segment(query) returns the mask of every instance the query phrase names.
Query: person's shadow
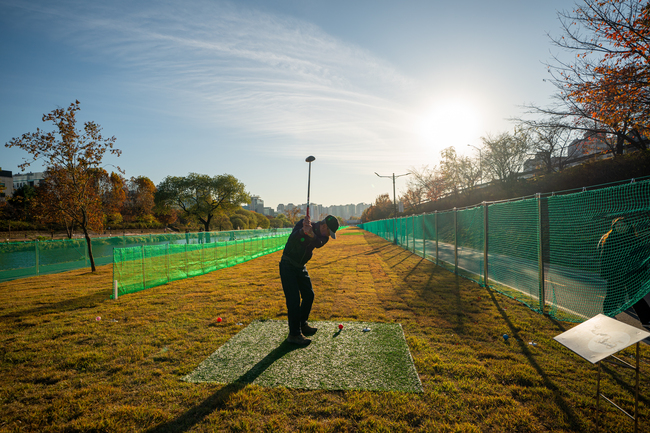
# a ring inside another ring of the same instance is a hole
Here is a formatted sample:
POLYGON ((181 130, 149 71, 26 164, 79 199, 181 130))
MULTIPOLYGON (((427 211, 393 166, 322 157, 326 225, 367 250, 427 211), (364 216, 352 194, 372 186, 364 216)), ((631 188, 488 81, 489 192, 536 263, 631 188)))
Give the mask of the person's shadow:
POLYGON ((228 401, 229 397, 243 388, 247 385, 252 383, 267 369, 275 362, 294 350, 301 348, 300 346, 283 341, 277 348, 272 351, 245 373, 238 378, 233 382, 226 385, 220 389, 201 403, 195 406, 174 420, 149 429, 147 433, 180 432, 187 431, 199 423, 212 412, 223 407, 224 403, 228 401))

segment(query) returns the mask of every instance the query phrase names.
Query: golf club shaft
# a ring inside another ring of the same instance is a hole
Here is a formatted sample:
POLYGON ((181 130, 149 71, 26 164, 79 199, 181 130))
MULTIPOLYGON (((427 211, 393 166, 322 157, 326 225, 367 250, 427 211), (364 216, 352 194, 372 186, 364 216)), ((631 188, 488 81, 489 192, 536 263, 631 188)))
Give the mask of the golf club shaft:
POLYGON ((311 162, 309 162, 309 166, 308 183, 308 192, 307 203, 307 207, 306 214, 308 218, 310 214, 309 212, 310 196, 310 185, 311 167, 311 162))

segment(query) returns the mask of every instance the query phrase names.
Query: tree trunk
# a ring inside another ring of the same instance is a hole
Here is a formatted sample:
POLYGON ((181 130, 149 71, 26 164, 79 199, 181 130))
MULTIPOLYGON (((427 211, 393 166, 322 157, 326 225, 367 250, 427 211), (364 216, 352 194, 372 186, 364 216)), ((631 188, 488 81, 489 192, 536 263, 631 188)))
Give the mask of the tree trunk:
POLYGON ((92 251, 91 240, 87 229, 85 227, 83 228, 85 239, 86 239, 89 257, 92 272, 96 272, 96 268, 92 251))
POLYGON ((73 231, 73 226, 72 224, 68 224, 67 220, 64 220, 66 232, 68 239, 72 239, 73 231))
POLYGON ((616 150, 615 154, 617 155, 621 155, 623 154, 625 138, 623 135, 619 134, 617 135, 616 150))

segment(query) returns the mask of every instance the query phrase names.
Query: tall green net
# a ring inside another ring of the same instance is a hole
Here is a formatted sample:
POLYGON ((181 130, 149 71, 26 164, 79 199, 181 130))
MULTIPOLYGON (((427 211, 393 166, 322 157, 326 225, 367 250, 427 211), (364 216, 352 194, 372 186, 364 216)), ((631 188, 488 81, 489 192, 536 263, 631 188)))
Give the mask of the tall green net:
POLYGON ((560 320, 580 322, 600 313, 614 316, 632 307, 650 292, 650 179, 617 186, 569 194, 544 196, 504 202, 488 203, 475 207, 365 223, 361 227, 463 276, 488 286, 527 305, 535 311, 543 311, 560 320))
POLYGON ((243 239, 237 239, 211 242, 155 245, 144 245, 136 247, 122 248, 114 248, 113 253, 113 269, 114 295, 120 296, 125 294, 132 293, 178 280, 205 274, 220 269, 232 266, 283 249, 291 230, 286 230, 279 233, 250 237, 243 239))
MULTIPOLYGON (((64 272, 90 266, 87 244, 84 238, 74 238, 76 239, 21 242, 8 242, 0 243, 0 282, 20 278, 53 273, 64 272)), ((91 242, 94 261, 97 266, 113 263, 113 249, 149 245, 197 245, 216 242, 223 242, 290 233, 292 229, 288 229, 252 230, 243 230, 215 232, 169 233, 132 235, 127 236, 93 237, 91 242)))

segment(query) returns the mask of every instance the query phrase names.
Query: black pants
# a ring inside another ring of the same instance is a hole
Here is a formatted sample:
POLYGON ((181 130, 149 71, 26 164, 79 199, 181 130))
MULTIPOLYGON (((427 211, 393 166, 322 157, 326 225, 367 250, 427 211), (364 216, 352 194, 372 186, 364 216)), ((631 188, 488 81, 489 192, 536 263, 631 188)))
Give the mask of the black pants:
POLYGON ((279 265, 281 281, 286 300, 289 330, 290 335, 301 335, 301 325, 307 323, 314 299, 314 294, 309 274, 306 267, 298 268, 282 260, 279 265))

